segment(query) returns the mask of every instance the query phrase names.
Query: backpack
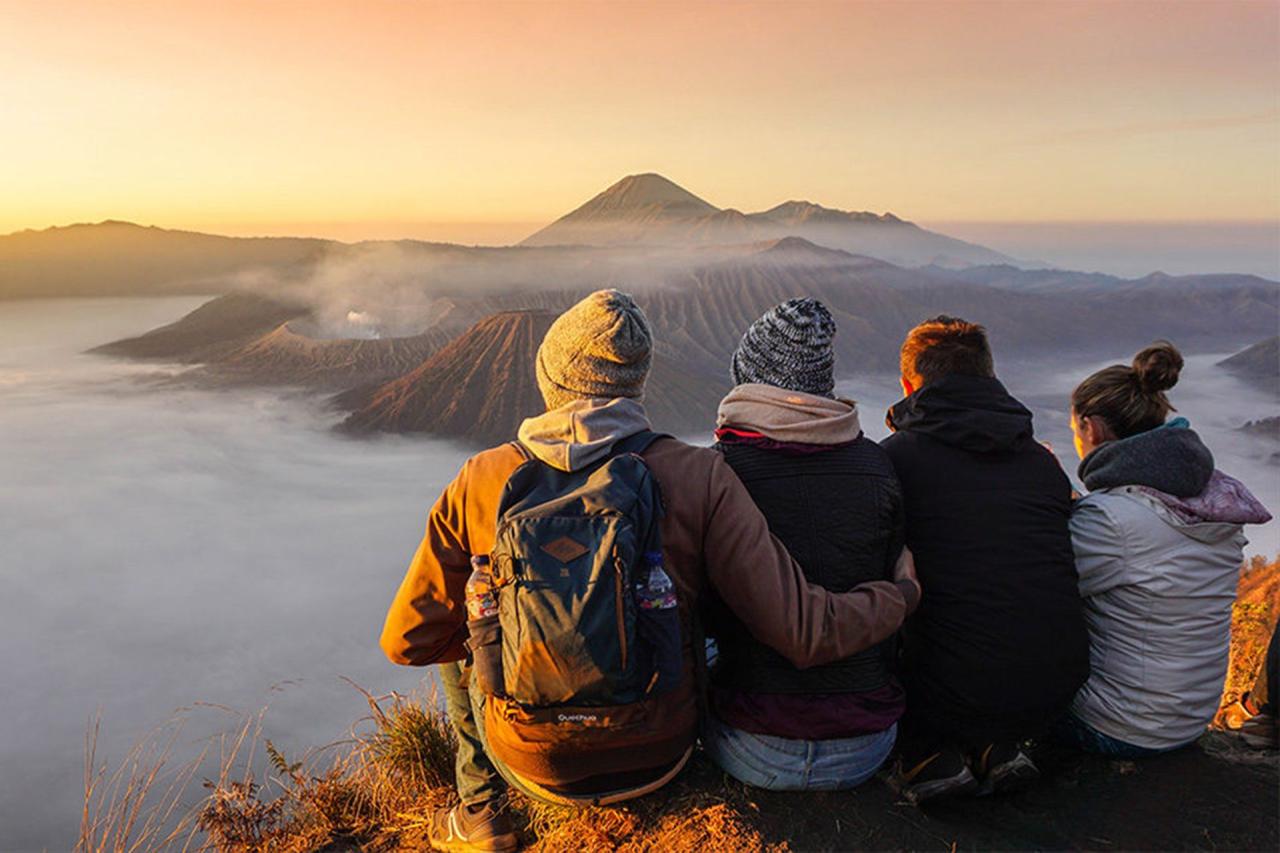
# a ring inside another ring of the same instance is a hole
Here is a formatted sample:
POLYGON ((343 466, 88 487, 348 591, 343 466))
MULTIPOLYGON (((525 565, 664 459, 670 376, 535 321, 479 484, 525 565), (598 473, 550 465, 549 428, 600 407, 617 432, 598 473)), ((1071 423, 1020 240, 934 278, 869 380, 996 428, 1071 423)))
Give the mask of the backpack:
POLYGON ((656 688, 669 689, 675 685, 657 677, 672 650, 680 654, 679 622, 673 607, 661 635, 655 638, 636 602, 636 587, 648 578, 649 559, 661 560, 660 521, 663 515, 662 497, 656 479, 639 454, 662 435, 645 431, 617 443, 608 457, 585 469, 566 473, 537 460, 521 447, 527 461, 511 474, 500 499, 494 548, 490 556, 501 634, 501 704, 561 726, 593 726, 608 718, 605 708, 641 703, 656 688))

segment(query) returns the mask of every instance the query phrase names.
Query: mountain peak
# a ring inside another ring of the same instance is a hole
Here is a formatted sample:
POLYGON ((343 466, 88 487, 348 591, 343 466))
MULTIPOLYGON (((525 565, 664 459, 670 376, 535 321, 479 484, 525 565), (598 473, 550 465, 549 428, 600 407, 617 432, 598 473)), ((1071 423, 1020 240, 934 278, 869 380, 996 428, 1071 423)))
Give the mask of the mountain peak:
POLYGON ((803 237, 818 245, 907 266, 929 263, 945 258, 956 264, 1009 262, 1009 258, 987 248, 971 244, 923 229, 888 212, 882 214, 826 207, 807 200, 792 199, 765 211, 748 213, 732 208, 718 208, 659 174, 650 172, 628 175, 570 212, 521 241, 521 246, 737 246, 789 236, 803 237))
POLYGON ((634 211, 649 211, 655 208, 682 215, 699 216, 717 212, 717 208, 665 177, 655 173, 641 173, 624 177, 589 201, 575 212, 598 214, 634 211))
POLYGON ((624 177, 582 205, 523 241, 523 245, 626 243, 641 240, 653 231, 698 221, 719 213, 719 209, 657 173, 641 173, 624 177))

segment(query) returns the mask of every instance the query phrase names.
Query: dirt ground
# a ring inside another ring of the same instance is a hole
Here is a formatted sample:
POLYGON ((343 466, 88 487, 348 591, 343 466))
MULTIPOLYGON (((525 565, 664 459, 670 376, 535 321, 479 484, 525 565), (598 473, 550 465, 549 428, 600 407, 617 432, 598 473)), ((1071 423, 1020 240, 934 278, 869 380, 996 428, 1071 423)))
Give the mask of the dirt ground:
POLYGON ((1034 755, 1045 777, 1026 791, 1000 797, 959 799, 918 807, 899 802, 884 781, 873 781, 852 792, 792 795, 752 792, 765 842, 788 845, 795 850, 899 849, 924 850, 1280 850, 1280 758, 1273 752, 1263 756, 1238 753, 1228 736, 1210 732, 1196 746, 1140 762, 1117 762, 1050 747, 1039 748, 1034 755), (1222 754, 1236 754, 1243 763, 1223 759, 1222 754))

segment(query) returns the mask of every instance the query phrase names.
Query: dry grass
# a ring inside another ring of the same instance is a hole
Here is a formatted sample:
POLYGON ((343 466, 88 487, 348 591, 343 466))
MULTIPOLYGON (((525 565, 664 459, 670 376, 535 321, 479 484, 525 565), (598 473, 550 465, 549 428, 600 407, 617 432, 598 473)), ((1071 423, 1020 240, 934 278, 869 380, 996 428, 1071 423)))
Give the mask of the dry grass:
MULTIPOLYGON (((262 736, 261 713, 212 742, 177 774, 164 772, 178 732, 165 728, 166 738, 157 749, 154 737, 139 745, 103 786, 104 770, 86 779, 86 825, 80 848, 87 852, 168 849, 234 851, 392 851, 425 849, 429 815, 434 809, 453 803, 454 736, 434 696, 365 695, 370 707, 370 730, 339 746, 293 760, 262 736), (175 815, 205 756, 217 760, 218 778, 202 782, 209 791, 197 809, 180 815, 175 826, 163 827, 163 821, 175 815), (259 764, 269 768, 265 777, 254 773, 259 764), (140 829, 138 815, 154 815, 140 829)), ((698 762, 661 797, 646 798, 623 808, 572 809, 541 805, 513 796, 513 811, 521 833, 534 851, 576 851, 585 849, 656 850, 698 850, 704 853, 783 849, 767 844, 752 822, 757 810, 742 786, 732 784, 706 762, 698 762)), ((94 766, 91 738, 88 767, 94 766)))
POLYGON ((196 824, 218 851, 310 851, 336 844, 371 850, 395 849, 401 836, 418 834, 431 810, 451 797, 455 745, 452 733, 433 696, 406 697, 394 694, 379 699, 362 690, 370 706, 372 731, 357 735, 340 750, 326 749, 292 762, 269 741, 264 744, 273 775, 268 786, 258 783, 247 768, 239 778, 224 777, 208 785, 212 792, 196 816, 196 824))
MULTIPOLYGON (((172 848, 229 851, 394 851, 423 849, 430 812, 453 801, 454 736, 433 696, 373 696, 361 690, 370 706, 369 729, 348 741, 293 760, 261 737, 261 714, 208 745, 197 760, 169 770, 168 762, 181 725, 166 726, 139 745, 111 776, 95 764, 96 722, 86 744, 85 809, 79 851, 99 853, 172 848), (205 755, 218 758, 219 778, 203 783, 210 791, 196 811, 179 814, 184 795, 205 755), (253 769, 261 763, 269 768, 264 778, 255 777, 253 769)), ((701 758, 661 795, 618 807, 575 810, 538 804, 514 796, 512 805, 520 831, 532 850, 553 853, 584 850, 662 851, 677 850, 705 853, 788 849, 770 842, 761 829, 765 824, 748 788, 733 782, 701 758)), ((1242 573, 1234 612, 1230 666, 1223 702, 1232 702, 1253 683, 1280 611, 1280 562, 1255 559, 1242 573)))
POLYGON ((89 725, 85 741, 84 802, 76 849, 78 853, 123 853, 173 847, 185 838, 190 843, 191 819, 181 811, 183 796, 203 758, 203 754, 176 768, 171 765, 173 749, 182 729, 183 719, 177 716, 138 741, 114 771, 108 773, 106 765, 99 763, 97 750, 101 719, 95 717, 89 725))
POLYGON ((1239 583, 1236 602, 1233 608, 1232 636, 1228 674, 1224 688, 1223 705, 1236 701, 1243 693, 1248 691, 1262 666, 1272 632, 1280 616, 1280 558, 1268 562, 1260 557, 1254 557, 1243 569, 1239 583))

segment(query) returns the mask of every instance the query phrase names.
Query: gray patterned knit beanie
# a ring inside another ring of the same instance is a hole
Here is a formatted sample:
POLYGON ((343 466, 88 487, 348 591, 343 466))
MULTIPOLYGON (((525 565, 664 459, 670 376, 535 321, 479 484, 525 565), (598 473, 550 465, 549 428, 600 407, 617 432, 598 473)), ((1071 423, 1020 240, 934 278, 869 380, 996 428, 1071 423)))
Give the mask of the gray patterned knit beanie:
POLYGON ((552 324, 539 347, 536 358, 536 382, 549 410, 554 409, 574 400, 586 398, 642 397, 652 358, 652 338, 646 317, 629 295, 613 290, 600 290, 591 294, 560 315, 552 324))
POLYGON ((731 375, 735 384, 759 383, 820 396, 833 397, 834 385, 833 369, 834 365, 833 339, 836 331, 835 323, 828 309, 820 301, 810 298, 789 300, 769 310, 748 328, 732 358, 731 375))

